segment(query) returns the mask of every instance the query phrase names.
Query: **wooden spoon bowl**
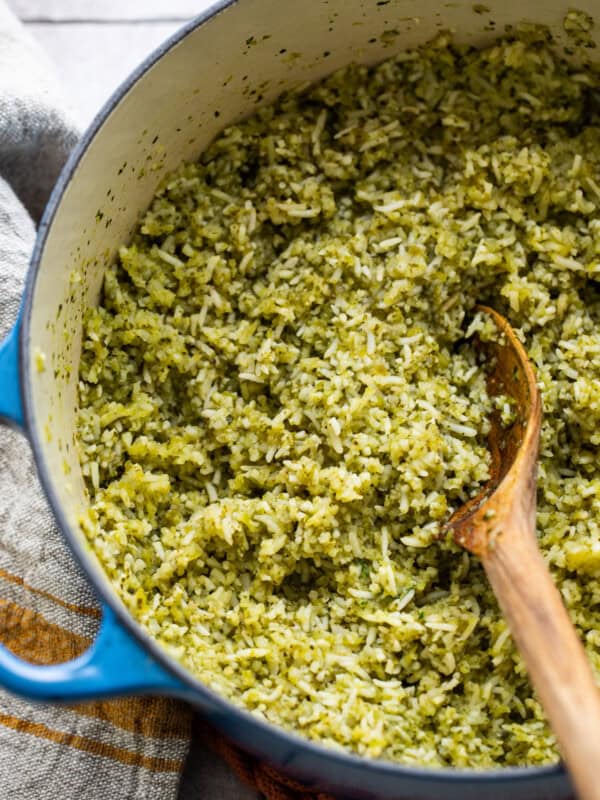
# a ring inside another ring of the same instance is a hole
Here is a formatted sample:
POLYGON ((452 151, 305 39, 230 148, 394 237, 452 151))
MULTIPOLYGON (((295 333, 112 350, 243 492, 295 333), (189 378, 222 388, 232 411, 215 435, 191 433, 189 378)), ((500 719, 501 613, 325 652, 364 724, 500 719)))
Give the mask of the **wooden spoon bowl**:
POLYGON ((479 349, 483 351, 492 368, 487 381, 488 394, 492 397, 505 396, 514 399, 516 411, 515 420, 508 427, 502 424, 500 411, 494 410, 491 415, 488 442, 491 459, 489 479, 479 494, 457 510, 448 523, 457 543, 478 556, 483 555, 498 534, 500 523, 509 510, 506 500, 517 491, 526 493, 527 513, 532 515, 531 523, 535 527, 535 494, 538 453, 542 414, 542 403, 533 367, 521 343, 507 320, 493 309, 480 305, 476 309, 485 313, 493 320, 500 334, 499 342, 478 342, 479 349))

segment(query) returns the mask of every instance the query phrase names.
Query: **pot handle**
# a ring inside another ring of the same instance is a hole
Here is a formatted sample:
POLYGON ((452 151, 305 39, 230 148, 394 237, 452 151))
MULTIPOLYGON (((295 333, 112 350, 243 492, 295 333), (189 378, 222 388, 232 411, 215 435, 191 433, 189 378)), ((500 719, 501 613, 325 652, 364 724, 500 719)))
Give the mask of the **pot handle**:
POLYGON ((73 661, 52 665, 34 665, 24 661, 0 644, 0 686, 28 699, 49 702, 75 702, 134 694, 165 694, 182 696, 185 692, 184 684, 158 664, 122 626, 111 609, 105 605, 100 629, 97 638, 87 651, 73 661))
MULTIPOLYGON (((0 685, 16 694, 35 700, 73 702, 129 694, 156 693, 183 695, 185 689, 184 684, 160 665, 122 625, 109 607, 104 605, 102 611, 102 622, 96 639, 87 651, 72 661, 54 665, 38 665, 27 663, 0 644, 0 685)), ((0 419, 23 429, 24 418, 20 392, 19 367, 19 319, 0 346, 0 419)))
POLYGON ((24 425, 24 419, 20 391, 19 366, 19 339, 20 317, 8 334, 4 341, 0 343, 0 419, 5 421, 22 429, 24 425))

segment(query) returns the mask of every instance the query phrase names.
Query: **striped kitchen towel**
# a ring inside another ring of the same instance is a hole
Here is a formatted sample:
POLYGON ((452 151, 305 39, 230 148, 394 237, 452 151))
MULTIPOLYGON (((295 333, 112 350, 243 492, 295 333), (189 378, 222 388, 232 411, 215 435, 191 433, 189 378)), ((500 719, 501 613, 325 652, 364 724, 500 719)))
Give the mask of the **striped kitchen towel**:
MULTIPOLYGON (((133 698, 68 707, 32 704, 0 690, 0 800, 175 800, 190 733, 191 713, 185 705, 162 698, 133 698)), ((0 638, 13 652, 32 662, 46 664, 67 660, 83 652, 93 638, 99 623, 98 605, 57 530, 37 482, 28 445, 19 433, 0 427, 0 638)), ((15 319, 34 233, 34 227, 56 177, 78 135, 52 77, 52 68, 0 0, 0 336, 4 336, 15 319)))

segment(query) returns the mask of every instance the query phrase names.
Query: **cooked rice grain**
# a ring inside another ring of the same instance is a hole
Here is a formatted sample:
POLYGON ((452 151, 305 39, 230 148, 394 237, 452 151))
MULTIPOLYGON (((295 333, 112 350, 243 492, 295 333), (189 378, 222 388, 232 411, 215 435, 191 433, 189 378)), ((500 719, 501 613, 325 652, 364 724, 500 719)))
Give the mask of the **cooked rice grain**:
POLYGON ((478 562, 439 534, 445 520, 487 477, 486 429, 491 405, 471 348, 461 343, 476 301, 492 304, 518 327, 537 370, 545 407, 540 464, 538 529, 541 546, 597 671, 600 666, 600 219, 600 138, 597 73, 568 67, 531 28, 479 51, 456 46, 446 37, 370 69, 353 65, 225 130, 195 164, 186 164, 164 182, 133 238, 106 276, 101 305, 88 313, 81 366, 79 440, 92 508, 83 528, 120 595, 139 621, 208 685, 256 713, 323 743, 406 763, 481 767, 555 761, 555 745, 478 562))

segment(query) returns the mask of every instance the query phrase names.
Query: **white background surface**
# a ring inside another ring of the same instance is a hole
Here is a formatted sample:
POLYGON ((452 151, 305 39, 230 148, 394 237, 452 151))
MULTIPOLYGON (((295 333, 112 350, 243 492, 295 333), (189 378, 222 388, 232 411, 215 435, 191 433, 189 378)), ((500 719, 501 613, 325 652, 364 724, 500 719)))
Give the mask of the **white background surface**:
MULTIPOLYGON (((82 127, 87 125, 101 106, 123 79, 156 47, 186 22, 210 4, 210 0, 7 0, 10 6, 52 58, 82 127)), ((178 800, 254 800, 259 796, 234 780, 226 764, 193 741, 178 800)))
POLYGON ((28 29, 52 57, 67 92, 75 106, 82 124, 86 125, 117 86, 149 53, 187 21, 209 4, 208 0, 115 0, 8 0, 8 4, 26 24, 28 29))

